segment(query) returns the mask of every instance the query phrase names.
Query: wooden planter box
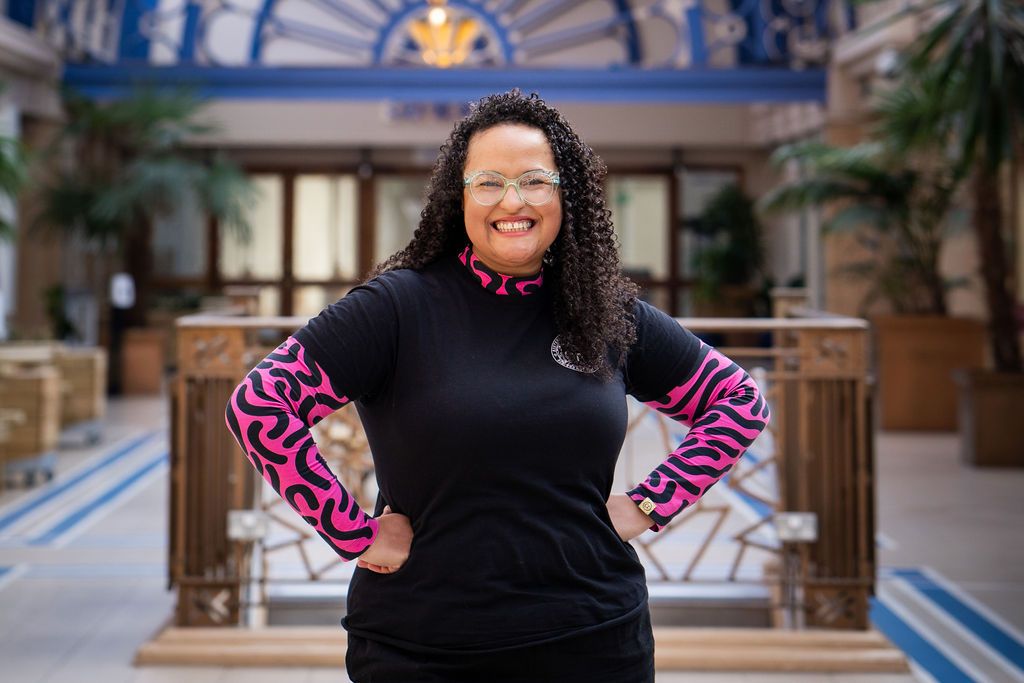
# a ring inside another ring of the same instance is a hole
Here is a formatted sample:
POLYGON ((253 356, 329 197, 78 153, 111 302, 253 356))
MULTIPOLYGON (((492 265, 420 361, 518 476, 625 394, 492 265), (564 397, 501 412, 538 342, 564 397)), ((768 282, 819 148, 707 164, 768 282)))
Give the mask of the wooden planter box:
POLYGON ((158 394, 161 390, 165 361, 165 348, 166 333, 160 329, 150 328, 126 329, 123 338, 121 373, 121 386, 124 394, 158 394))
POLYGON ((871 321, 875 332, 876 362, 879 393, 880 425, 882 429, 903 430, 956 431, 958 424, 958 394, 953 378, 953 371, 964 369, 979 369, 984 367, 986 334, 983 323, 975 320, 934 316, 878 316, 871 321))
POLYGON ((965 371, 956 374, 956 379, 959 389, 961 455, 965 463, 977 466, 1004 467, 1024 467, 1024 448, 1022 444, 1024 429, 1021 418, 1024 401, 1024 374, 997 373, 992 371, 965 371))

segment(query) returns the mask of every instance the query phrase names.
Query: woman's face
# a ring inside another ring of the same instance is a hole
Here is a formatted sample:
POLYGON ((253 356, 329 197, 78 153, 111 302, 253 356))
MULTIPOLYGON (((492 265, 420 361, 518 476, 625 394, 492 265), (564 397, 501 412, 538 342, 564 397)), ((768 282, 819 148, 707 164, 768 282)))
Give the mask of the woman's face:
MULTIPOLYGON (((465 227, 475 255, 494 271, 511 276, 532 275, 540 270, 545 252, 558 235, 562 220, 561 192, 556 188, 550 201, 541 205, 527 205, 513 186, 509 186, 501 201, 492 206, 483 206, 474 199, 468 188, 464 189, 463 202, 465 227)), ((464 171, 464 178, 478 171, 496 171, 512 181, 526 172, 534 170, 557 171, 553 153, 543 132, 535 128, 519 124, 501 124, 472 135, 469 141, 464 171)))

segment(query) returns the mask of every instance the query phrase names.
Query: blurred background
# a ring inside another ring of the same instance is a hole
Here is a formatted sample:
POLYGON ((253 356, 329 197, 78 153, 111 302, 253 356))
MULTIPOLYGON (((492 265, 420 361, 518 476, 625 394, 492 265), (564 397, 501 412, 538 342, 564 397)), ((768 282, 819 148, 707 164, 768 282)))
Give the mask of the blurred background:
MULTIPOLYGON (((1022 338, 1024 286, 1024 7, 1015 0, 213 0, 0 0, 0 629, 0 651, 15 680, 227 680, 265 676, 338 681, 345 651, 340 619, 350 568, 335 562, 293 513, 265 491, 223 426, 223 404, 236 381, 286 335, 362 281, 375 264, 407 243, 416 227, 429 170, 453 124, 482 96, 519 87, 557 107, 607 164, 606 195, 621 245, 622 266, 651 302, 748 367, 765 391, 774 414, 772 427, 723 483, 664 533, 634 541, 647 568, 659 644, 659 680, 1024 681, 1024 487, 1022 338)), ((340 411, 315 436, 344 483, 370 508, 376 493, 371 455, 354 411, 340 411)), ((617 484, 637 482, 678 443, 682 428, 634 402, 617 484)))

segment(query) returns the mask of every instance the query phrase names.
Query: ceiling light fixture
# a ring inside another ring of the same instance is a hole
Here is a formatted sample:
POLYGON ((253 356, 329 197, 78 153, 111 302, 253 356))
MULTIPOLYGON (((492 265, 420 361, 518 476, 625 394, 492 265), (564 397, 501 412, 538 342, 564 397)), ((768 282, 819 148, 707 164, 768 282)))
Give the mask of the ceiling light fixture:
POLYGON ((470 55, 481 28, 479 22, 473 18, 459 16, 458 12, 447 6, 446 0, 429 0, 430 8, 424 18, 411 20, 408 32, 419 48, 421 57, 425 64, 441 68, 447 68, 463 64, 470 55))

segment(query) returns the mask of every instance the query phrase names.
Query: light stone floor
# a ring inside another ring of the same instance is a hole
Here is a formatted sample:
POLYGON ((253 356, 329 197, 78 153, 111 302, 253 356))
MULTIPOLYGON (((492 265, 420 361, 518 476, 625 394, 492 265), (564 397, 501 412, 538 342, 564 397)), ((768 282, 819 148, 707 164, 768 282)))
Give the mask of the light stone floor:
MULTIPOLYGON (((40 492, 15 490, 0 493, 0 680, 13 683, 57 683, 66 681, 145 682, 310 682, 347 680, 342 671, 321 669, 135 668, 130 664, 136 648, 162 627, 171 613, 174 597, 166 590, 166 463, 165 404, 162 398, 112 402, 103 442, 95 448, 70 448, 60 452, 58 484, 80 475, 102 455, 117 451, 117 446, 142 439, 139 448, 105 468, 49 515, 38 519, 28 512, 14 520, 11 515, 40 492), (128 479, 131 484, 100 506, 91 502, 108 487, 128 479)), ((990 610, 1008 630, 1024 631, 1024 496, 1024 471, 981 471, 962 466, 957 460, 955 439, 950 435, 880 435, 877 458, 879 550, 883 574, 899 569, 925 569, 990 610)), ((888 683, 939 680, 916 668, 915 675, 849 675, 679 672, 658 674, 659 683, 789 682, 888 683)), ((957 659, 975 680, 1022 681, 1010 667, 987 669, 964 655, 957 659)), ((898 602, 903 585, 883 577, 879 586, 898 602)))

